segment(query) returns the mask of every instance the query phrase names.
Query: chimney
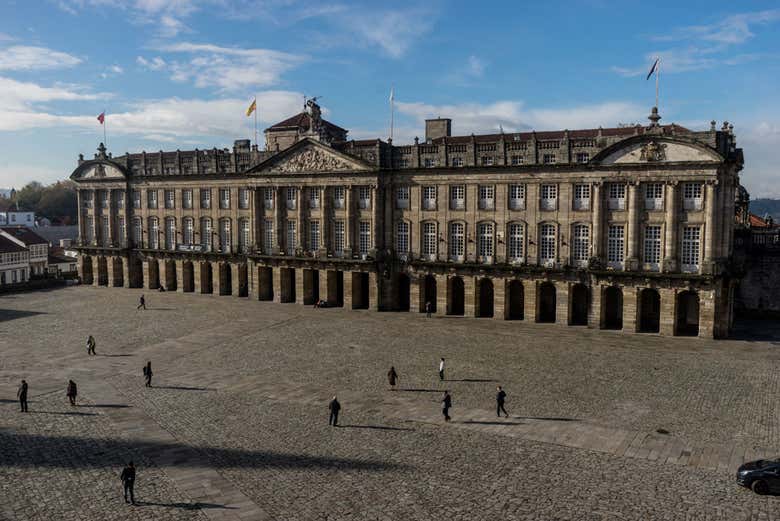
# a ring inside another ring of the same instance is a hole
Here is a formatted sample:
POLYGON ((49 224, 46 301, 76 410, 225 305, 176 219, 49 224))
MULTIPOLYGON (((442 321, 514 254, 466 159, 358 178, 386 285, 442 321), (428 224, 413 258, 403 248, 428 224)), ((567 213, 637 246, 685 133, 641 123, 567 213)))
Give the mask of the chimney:
POLYGON ((447 118, 438 118, 434 119, 426 119, 425 138, 426 142, 433 140, 451 136, 451 119, 447 118))

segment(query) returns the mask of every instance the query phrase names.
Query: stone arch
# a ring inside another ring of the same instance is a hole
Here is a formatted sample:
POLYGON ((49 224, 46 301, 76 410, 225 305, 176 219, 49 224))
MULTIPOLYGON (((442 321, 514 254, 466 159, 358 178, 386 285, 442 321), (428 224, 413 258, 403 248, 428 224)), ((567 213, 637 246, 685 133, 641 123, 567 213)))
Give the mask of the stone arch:
POLYGON ((426 303, 430 301, 431 307, 431 313, 435 313, 437 309, 437 283, 436 278, 433 274, 428 274, 423 278, 422 285, 422 290, 420 293, 419 312, 426 312, 426 303))
POLYGON ((129 286, 132 288, 140 288, 144 287, 144 281, 143 264, 140 258, 132 256, 128 259, 129 268, 128 266, 128 272, 130 281, 129 286))
POLYGON ((639 300, 639 307, 638 311, 639 317, 639 332, 656 333, 660 332, 660 323, 661 301, 659 292, 655 289, 651 288, 645 288, 640 291, 639 300))
POLYGON ((524 290, 522 282, 519 280, 510 280, 507 289, 508 293, 508 305, 507 318, 510 320, 524 320, 524 290))
POLYGON ((604 329, 613 329, 618 330, 623 328, 623 294, 621 288, 614 286, 610 286, 604 289, 603 299, 604 329))
POLYGON ((112 274, 113 284, 114 287, 124 287, 124 280, 123 259, 120 257, 114 257, 111 261, 111 265, 109 268, 112 274))
POLYGON ((164 281, 166 291, 177 291, 176 268, 175 261, 171 259, 164 261, 164 281))
POLYGON ((494 289, 492 281, 486 277, 485 278, 479 279, 477 283, 478 287, 478 307, 476 315, 478 317, 484 317, 486 318, 494 316, 494 289))
POLYGON ((98 285, 104 286, 108 286, 108 263, 106 257, 101 255, 102 256, 97 256, 97 281, 98 285))
POLYGON ((213 276, 211 263, 207 261, 200 262, 200 293, 205 294, 211 294, 213 291, 213 276))
POLYGON ((571 325, 584 326, 588 325, 588 319, 590 303, 590 292, 588 287, 585 284, 579 283, 573 285, 571 289, 571 308, 570 319, 571 325))
POLYGON ((692 290, 686 290, 677 294, 676 299, 675 334, 681 336, 697 336, 699 332, 699 321, 700 303, 698 293, 692 290))
POLYGON ((232 272, 230 263, 224 262, 218 263, 219 291, 219 295, 223 296, 227 296, 231 295, 232 289, 232 272))
POLYGON ((538 311, 537 322, 544 323, 555 323, 556 319, 556 300, 557 298, 555 285, 548 281, 547 281, 540 284, 538 290, 538 311))
POLYGON ((237 275, 238 277, 238 297, 248 297, 249 290, 248 281, 248 267, 244 262, 238 265, 237 275))
POLYGON ((183 292, 194 292, 194 267, 192 261, 184 261, 182 265, 182 288, 181 288, 183 292))
POLYGON ((447 310, 447 315, 465 315, 465 291, 464 282, 462 278, 458 276, 448 278, 448 287, 447 310))

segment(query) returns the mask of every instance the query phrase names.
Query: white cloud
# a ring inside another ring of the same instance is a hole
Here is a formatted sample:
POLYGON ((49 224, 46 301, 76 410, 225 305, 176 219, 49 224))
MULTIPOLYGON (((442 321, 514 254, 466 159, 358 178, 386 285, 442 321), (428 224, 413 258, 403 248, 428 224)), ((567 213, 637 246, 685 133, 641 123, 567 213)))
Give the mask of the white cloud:
POLYGON ((12 41, 15 39, 9 35, 5 33, 0 33, 0 41, 12 41))
POLYGON ((379 47, 384 52, 392 58, 399 58, 406 54, 414 43, 432 28, 433 15, 427 10, 414 8, 391 10, 355 9, 346 13, 338 13, 334 19, 342 28, 354 33, 364 45, 379 47))
POLYGON ((660 36, 654 39, 665 41, 686 40, 707 41, 730 45, 743 43, 754 36, 750 26, 764 25, 780 21, 780 8, 768 10, 731 15, 716 23, 705 25, 690 26, 678 28, 667 35, 660 36))
POLYGON ((745 130, 735 129, 737 136, 737 146, 743 148, 745 159, 745 167, 740 176, 742 184, 748 189, 752 198, 763 197, 780 198, 780 175, 777 168, 777 151, 780 147, 780 128, 775 120, 761 119, 749 125, 745 130))
POLYGON ((56 101, 73 101, 97 99, 98 95, 83 92, 83 88, 67 86, 43 87, 34 83, 18 81, 7 77, 0 77, 0 114, 4 117, 0 117, 0 129, 9 123, 7 120, 9 112, 27 112, 32 104, 56 101))
POLYGON ((66 53, 57 51, 44 47, 15 45, 0 50, 0 70, 40 70, 66 68, 75 66, 81 63, 81 59, 66 53))
POLYGON ((136 63, 143 67, 147 69, 156 71, 162 69, 166 66, 166 62, 161 57, 157 56, 149 60, 139 55, 136 59, 136 63))
MULTIPOLYGON (((222 91, 245 91, 251 88, 270 86, 278 82, 282 74, 303 62, 306 57, 274 50, 254 48, 249 49, 225 47, 209 44, 197 44, 184 42, 161 47, 161 51, 194 55, 186 62, 173 61, 168 66, 172 80, 182 82, 193 82, 195 86, 203 88, 214 87, 222 91)), ((139 63, 149 67, 149 62, 143 59, 139 63)), ((165 67, 161 62, 158 68, 165 67)))

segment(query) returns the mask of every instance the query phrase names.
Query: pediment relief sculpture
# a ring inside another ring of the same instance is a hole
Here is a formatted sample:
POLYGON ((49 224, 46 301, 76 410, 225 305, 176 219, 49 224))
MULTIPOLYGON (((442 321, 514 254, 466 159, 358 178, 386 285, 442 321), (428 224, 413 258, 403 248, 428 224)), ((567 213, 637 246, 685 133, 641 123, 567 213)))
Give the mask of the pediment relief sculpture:
POLYGON ((658 143, 654 141, 650 141, 641 148, 640 161, 654 162, 666 160, 666 151, 667 145, 662 143, 658 143))
POLYGON ((357 165, 344 160, 334 154, 330 154, 314 147, 308 147, 284 159, 270 168, 271 172, 285 173, 306 172, 331 171, 339 171, 354 170, 360 168, 357 165))

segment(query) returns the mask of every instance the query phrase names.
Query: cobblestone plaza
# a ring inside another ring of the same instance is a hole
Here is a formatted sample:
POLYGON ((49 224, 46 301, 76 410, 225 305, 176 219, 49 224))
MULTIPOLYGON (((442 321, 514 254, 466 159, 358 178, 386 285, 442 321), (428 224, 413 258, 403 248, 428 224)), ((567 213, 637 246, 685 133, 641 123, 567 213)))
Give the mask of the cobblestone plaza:
POLYGON ((4 520, 96 519, 451 520, 498 519, 572 519, 767 520, 780 518, 780 498, 756 495, 735 485, 734 469, 743 461, 780 453, 777 335, 749 327, 728 341, 629 334, 593 329, 407 313, 372 313, 183 293, 147 293, 148 311, 134 309, 143 290, 84 287, 0 297, 0 518, 4 520), (130 458, 139 466, 135 508, 123 503, 118 472, 130 458), (14 393, 22 377, 30 384, 30 414, 20 414, 14 393), (337 393, 343 406, 339 429, 327 427, 327 403, 337 393), (498 419, 494 413, 496 384, 507 390, 510 417, 498 419), (452 423, 443 423, 439 403, 444 388, 453 392, 452 423), (71 377, 79 386, 78 407, 68 406, 64 388, 71 377), (389 391, 385 375, 392 364, 401 376, 397 392, 389 391), (154 369, 153 388, 144 388, 141 367, 149 359, 154 369), (97 356, 87 356, 85 342, 90 333, 97 339, 97 356), (447 358, 446 381, 438 381, 438 358, 447 358))

